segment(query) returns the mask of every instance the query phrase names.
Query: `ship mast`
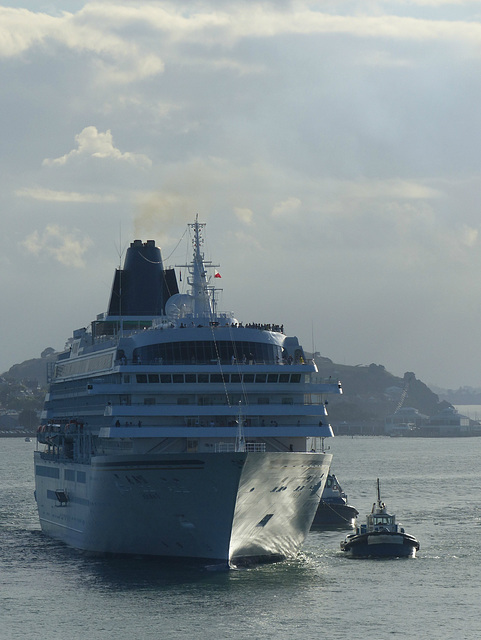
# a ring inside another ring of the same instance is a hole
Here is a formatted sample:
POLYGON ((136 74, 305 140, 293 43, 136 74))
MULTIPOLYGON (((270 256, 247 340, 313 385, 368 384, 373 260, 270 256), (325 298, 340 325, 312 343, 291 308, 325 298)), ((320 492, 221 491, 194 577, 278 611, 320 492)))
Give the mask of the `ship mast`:
POLYGON ((215 315, 215 288, 208 285, 210 278, 207 277, 206 267, 214 267, 219 265, 212 265, 210 261, 205 261, 201 248, 204 243, 202 232, 206 224, 198 222, 198 214, 196 214, 195 222, 188 225, 193 231, 193 261, 189 268, 190 277, 188 279, 191 289, 191 294, 193 298, 193 314, 194 318, 207 318, 212 319, 215 315))

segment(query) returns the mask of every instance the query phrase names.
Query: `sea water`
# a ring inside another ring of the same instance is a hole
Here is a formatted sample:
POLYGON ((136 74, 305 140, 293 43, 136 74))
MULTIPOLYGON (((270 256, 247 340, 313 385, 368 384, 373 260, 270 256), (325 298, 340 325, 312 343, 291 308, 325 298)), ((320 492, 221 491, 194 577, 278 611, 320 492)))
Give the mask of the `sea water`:
POLYGON ((282 563, 217 573, 201 567, 136 558, 126 559, 92 558, 44 536, 40 531, 34 502, 33 451, 35 445, 18 438, 0 439, 0 640, 67 639, 72 640, 197 639, 345 639, 351 636, 362 639, 470 640, 481 637, 481 562, 480 558, 481 508, 481 438, 438 439, 369 437, 339 437, 328 441, 334 457, 332 468, 363 520, 376 498, 375 478, 380 477, 382 498, 408 531, 420 540, 421 548, 415 559, 350 559, 343 556, 338 545, 348 531, 338 530, 311 532, 299 557, 282 563))

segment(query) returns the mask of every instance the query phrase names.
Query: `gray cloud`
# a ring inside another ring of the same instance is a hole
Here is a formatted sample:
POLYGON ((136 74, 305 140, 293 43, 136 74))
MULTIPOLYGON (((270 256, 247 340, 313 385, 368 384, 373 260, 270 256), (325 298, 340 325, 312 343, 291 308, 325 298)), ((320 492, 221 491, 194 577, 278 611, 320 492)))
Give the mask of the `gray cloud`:
POLYGON ((49 225, 40 233, 36 230, 27 237, 23 243, 24 247, 31 253, 42 258, 51 257, 63 265, 69 267, 84 267, 85 263, 83 257, 89 247, 92 243, 90 239, 85 237, 80 239, 78 230, 69 231, 56 225, 49 225))

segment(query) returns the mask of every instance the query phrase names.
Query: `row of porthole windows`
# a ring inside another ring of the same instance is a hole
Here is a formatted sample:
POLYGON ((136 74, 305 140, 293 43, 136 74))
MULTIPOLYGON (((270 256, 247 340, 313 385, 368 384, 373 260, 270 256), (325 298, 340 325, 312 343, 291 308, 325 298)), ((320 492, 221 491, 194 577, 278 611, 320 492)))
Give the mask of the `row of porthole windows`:
MULTIPOLYGON (((184 405, 195 404, 199 406, 214 406, 220 404, 225 404, 225 398, 223 402, 217 401, 210 396, 204 396, 196 397, 194 396, 191 398, 183 396, 184 397, 178 397, 176 401, 177 405, 184 405)), ((257 405, 265 405, 270 404, 270 397, 257 397, 257 405)), ((156 405, 156 397, 144 397, 144 405, 156 405)), ((286 405, 292 405, 294 402, 292 397, 283 397, 281 400, 281 404, 286 405)), ((239 396, 230 396, 230 404, 234 405, 239 403, 242 399, 239 393, 239 396)), ((274 399, 274 404, 278 404, 278 400, 274 399)))
MULTIPOLYGON (((161 384, 180 383, 222 383, 229 384, 252 383, 301 383, 301 374, 297 373, 293 374, 275 374, 259 373, 255 374, 251 373, 239 374, 207 374, 203 373, 195 374, 149 374, 135 374, 135 381, 139 384, 161 384)), ((131 375, 124 375, 124 383, 131 383, 131 375)))

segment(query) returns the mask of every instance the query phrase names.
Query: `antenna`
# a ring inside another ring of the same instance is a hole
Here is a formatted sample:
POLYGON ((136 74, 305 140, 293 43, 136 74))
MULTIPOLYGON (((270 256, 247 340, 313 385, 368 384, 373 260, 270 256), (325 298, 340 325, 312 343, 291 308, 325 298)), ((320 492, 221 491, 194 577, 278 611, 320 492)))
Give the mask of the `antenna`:
POLYGON ((122 307, 122 258, 124 251, 122 244, 122 223, 120 219, 119 224, 119 245, 118 249, 119 263, 119 299, 119 328, 120 336, 124 335, 123 334, 123 330, 122 307))

